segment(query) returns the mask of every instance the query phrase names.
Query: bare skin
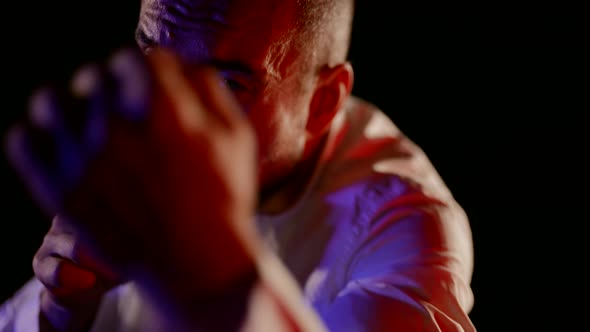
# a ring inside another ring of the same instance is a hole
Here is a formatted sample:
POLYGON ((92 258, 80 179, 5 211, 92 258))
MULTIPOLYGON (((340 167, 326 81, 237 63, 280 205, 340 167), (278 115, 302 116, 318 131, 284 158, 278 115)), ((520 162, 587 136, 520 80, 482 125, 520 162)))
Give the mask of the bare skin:
POLYGON ((56 217, 52 220, 51 228, 45 236, 42 244, 36 253, 33 260, 33 270, 36 276, 45 287, 41 295, 41 314, 40 321, 42 331, 78 331, 87 330, 91 325, 103 295, 109 290, 124 281, 120 276, 91 252, 86 244, 78 234, 76 228, 68 224, 64 218, 56 217))
MULTIPOLYGON (((272 213, 286 208, 297 196, 310 174, 331 120, 352 89, 352 67, 345 62, 314 67, 303 73, 305 53, 292 45, 293 1, 277 3, 270 0, 236 1, 231 4, 204 1, 144 0, 142 6, 138 29, 138 45, 147 56, 145 60, 125 52, 116 54, 105 63, 83 68, 73 79, 65 101, 57 99, 51 89, 40 94, 31 108, 29 123, 12 131, 8 141, 8 151, 12 161, 47 214, 60 216, 75 223, 75 242, 89 244, 88 251, 96 252, 119 280, 135 280, 153 290, 152 297, 180 308, 178 312, 194 312, 189 303, 200 297, 217 295, 243 279, 250 280, 261 248, 261 242, 252 222, 257 206, 272 213), (68 98, 83 101, 86 108, 71 110, 68 98)), ((66 269, 74 283, 64 288, 80 290, 69 294, 75 298, 104 278, 102 271, 63 254, 62 260, 51 269, 36 269, 37 276, 58 275, 66 269)), ((53 327, 67 331, 87 325, 93 318, 101 296, 96 296, 83 314, 71 315, 80 318, 58 322, 50 317, 60 303, 61 287, 54 287, 45 277, 47 289, 42 310, 53 327)), ((58 250, 49 241, 39 249, 45 256, 58 250)), ((117 282, 101 289, 101 294, 117 282)))

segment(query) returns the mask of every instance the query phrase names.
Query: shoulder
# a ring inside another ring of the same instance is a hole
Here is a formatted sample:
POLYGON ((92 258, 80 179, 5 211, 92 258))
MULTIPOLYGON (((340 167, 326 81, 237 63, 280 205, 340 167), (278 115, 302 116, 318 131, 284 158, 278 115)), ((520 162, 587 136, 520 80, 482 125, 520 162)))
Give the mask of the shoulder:
POLYGON ((388 116, 376 106, 356 97, 352 96, 343 112, 342 123, 334 141, 338 142, 324 173, 322 183, 327 193, 328 201, 342 210, 340 222, 351 225, 360 244, 379 238, 411 239, 416 245, 429 243, 434 247, 450 252, 460 258, 463 275, 470 276, 472 268, 472 239, 469 221, 465 212, 424 151, 400 130, 388 116))
POLYGON ((451 192, 424 151, 400 130, 389 116, 375 105, 357 97, 351 96, 340 114, 333 128, 331 144, 328 148, 329 153, 325 157, 324 171, 327 184, 331 191, 353 185, 362 200, 379 201, 388 200, 407 192, 422 191, 424 194, 445 202, 455 202, 451 192))

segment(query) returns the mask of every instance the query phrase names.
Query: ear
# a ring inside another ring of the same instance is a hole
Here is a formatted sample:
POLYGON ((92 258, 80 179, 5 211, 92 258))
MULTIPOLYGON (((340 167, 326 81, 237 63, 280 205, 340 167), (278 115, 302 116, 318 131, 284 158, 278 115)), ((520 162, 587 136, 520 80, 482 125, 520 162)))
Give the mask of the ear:
POLYGON ((353 84, 353 72, 352 65, 348 62, 331 67, 326 66, 321 70, 319 79, 311 101, 310 108, 309 117, 306 128, 309 136, 317 136, 325 131, 335 115, 342 106, 344 102, 351 93, 353 84))

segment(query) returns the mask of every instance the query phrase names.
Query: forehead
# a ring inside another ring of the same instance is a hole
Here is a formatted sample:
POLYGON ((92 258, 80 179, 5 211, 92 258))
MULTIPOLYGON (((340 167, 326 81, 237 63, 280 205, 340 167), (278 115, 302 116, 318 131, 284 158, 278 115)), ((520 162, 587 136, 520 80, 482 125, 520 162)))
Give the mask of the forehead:
POLYGON ((241 18, 248 19, 254 16, 266 16, 267 14, 276 13, 296 1, 290 0, 142 0, 142 7, 161 12, 167 12, 172 15, 178 14, 187 18, 202 18, 217 19, 221 21, 225 20, 231 17, 232 20, 238 20, 241 18))
POLYGON ((279 37, 281 32, 285 32, 293 20, 293 11, 290 5, 296 1, 286 0, 142 0, 139 28, 151 39, 164 46, 174 46, 166 44, 182 43, 185 47, 197 42, 202 47, 223 47, 222 43, 231 41, 231 45, 237 42, 256 43, 270 42, 272 37, 279 37))
POLYGON ((189 62, 224 62, 241 63, 266 81, 285 76, 298 56, 294 54, 295 50, 289 46, 291 41, 289 33, 294 21, 296 0, 143 0, 138 29, 144 35, 155 44, 173 49, 189 62))

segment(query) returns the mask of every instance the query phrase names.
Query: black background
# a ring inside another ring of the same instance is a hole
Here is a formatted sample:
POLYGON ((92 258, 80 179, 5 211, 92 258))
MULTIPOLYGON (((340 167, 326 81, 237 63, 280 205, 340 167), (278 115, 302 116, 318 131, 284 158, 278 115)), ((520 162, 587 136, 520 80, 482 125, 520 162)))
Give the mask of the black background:
MULTIPOLYGON (((358 5, 351 55, 355 73, 354 93, 375 103, 387 112, 402 130, 425 150, 470 217, 475 242, 475 270, 472 284, 476 300, 471 316, 479 331, 569 331, 586 326, 585 308, 590 294, 584 271, 587 260, 585 225, 589 220, 587 210, 586 118, 583 112, 588 112, 587 35, 582 32, 585 24, 581 9, 565 3, 539 3, 495 2, 430 4, 425 2, 399 3, 366 1, 358 5)), ((2 132, 24 112, 28 95, 39 85, 69 77, 74 69, 85 62, 104 58, 112 49, 132 41, 138 6, 137 2, 105 0, 94 3, 82 1, 41 2, 3 5, 2 106, 0 122, 2 132)), ((2 213, 0 231, 0 301, 7 298, 32 275, 31 259, 49 223, 34 206, 5 160, 0 161, 0 206, 2 213)))

